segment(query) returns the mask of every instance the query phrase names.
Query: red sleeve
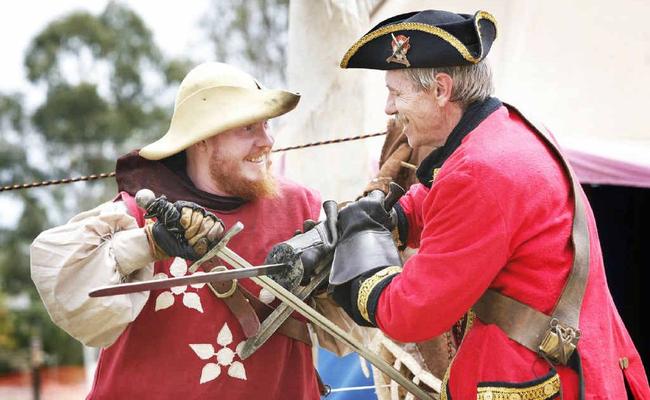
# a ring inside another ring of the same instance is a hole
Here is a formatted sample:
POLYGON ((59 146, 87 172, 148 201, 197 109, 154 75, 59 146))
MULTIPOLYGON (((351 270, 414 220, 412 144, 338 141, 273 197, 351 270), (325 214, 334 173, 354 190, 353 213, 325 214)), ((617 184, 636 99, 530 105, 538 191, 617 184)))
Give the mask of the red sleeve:
POLYGON ((305 188, 306 190, 306 195, 310 210, 310 218, 315 221, 318 221, 320 216, 322 203, 320 193, 313 189, 309 188, 305 188))
POLYGON ((416 184, 411 186, 407 193, 400 199, 399 204, 407 219, 408 228, 406 245, 411 248, 418 248, 420 245, 420 236, 423 228, 422 207, 424 200, 429 192, 428 188, 421 184, 416 184))
MULTIPOLYGON (((509 250, 509 233, 496 197, 482 180, 465 172, 454 172, 445 176, 440 176, 421 204, 423 224, 419 251, 406 262, 402 270, 381 293, 376 313, 377 324, 380 329, 398 341, 407 342, 417 342, 439 335, 451 326, 474 304, 506 262, 509 250)), ((409 202, 410 195, 404 201, 408 206, 418 204, 409 202)))

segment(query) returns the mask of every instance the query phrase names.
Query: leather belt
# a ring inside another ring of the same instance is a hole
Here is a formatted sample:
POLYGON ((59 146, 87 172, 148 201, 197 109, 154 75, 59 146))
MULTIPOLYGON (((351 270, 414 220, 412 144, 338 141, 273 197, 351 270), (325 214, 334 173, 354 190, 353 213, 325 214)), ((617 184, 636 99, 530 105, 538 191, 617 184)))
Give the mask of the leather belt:
MULTIPOLYGON (((244 335, 248 338, 255 336, 259 330, 260 326, 260 320, 264 320, 273 310, 273 308, 261 302, 258 298, 247 291, 235 281, 225 281, 209 283, 209 287, 217 297, 222 299, 239 322, 242 328, 244 335)), ((276 332, 292 339, 297 340, 311 346, 312 344, 307 324, 294 318, 290 317, 280 326, 276 332)))
POLYGON ((568 164, 544 127, 529 120, 520 112, 508 104, 508 109, 517 113, 547 145, 557 156, 569 177, 571 183, 574 200, 574 215, 571 239, 574 249, 574 258, 570 274, 550 317, 545 314, 516 300, 503 295, 489 288, 473 307, 475 314, 485 323, 497 325, 513 340, 533 351, 556 363, 567 365, 580 337, 579 317, 589 271, 590 255, 590 241, 586 215, 586 210, 579 184, 568 164))

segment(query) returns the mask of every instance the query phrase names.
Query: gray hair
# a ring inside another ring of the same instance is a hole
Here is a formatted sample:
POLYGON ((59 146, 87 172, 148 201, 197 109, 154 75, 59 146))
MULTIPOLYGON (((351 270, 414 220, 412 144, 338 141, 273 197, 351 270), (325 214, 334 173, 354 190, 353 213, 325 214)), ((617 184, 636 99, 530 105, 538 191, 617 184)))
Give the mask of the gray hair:
POLYGON ((461 66, 430 68, 423 68, 403 69, 408 77, 412 80, 415 86, 419 90, 431 91, 435 89, 436 85, 435 77, 439 73, 444 73, 448 75, 452 78, 453 82, 451 101, 460 103, 463 109, 473 102, 478 101, 482 101, 489 97, 494 91, 491 68, 487 62, 484 60, 476 64, 461 66))

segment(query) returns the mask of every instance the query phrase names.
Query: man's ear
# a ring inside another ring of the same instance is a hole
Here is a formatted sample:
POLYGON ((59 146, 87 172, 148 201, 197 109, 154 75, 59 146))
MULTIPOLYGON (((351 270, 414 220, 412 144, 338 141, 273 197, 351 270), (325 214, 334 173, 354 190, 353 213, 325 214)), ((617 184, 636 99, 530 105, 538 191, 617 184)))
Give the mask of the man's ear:
POLYGON ((453 81, 450 75, 443 73, 439 73, 435 76, 436 82, 435 99, 439 106, 441 107, 447 104, 451 100, 453 87, 453 81))

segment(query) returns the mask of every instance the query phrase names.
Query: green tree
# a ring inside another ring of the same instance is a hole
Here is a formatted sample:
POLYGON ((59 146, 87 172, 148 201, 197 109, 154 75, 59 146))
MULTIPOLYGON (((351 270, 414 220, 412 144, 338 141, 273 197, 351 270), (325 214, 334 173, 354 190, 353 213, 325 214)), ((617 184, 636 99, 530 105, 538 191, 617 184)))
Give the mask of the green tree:
POLYGON ((283 86, 286 82, 286 76, 288 33, 288 18, 289 0, 253 0, 249 1, 227 0, 212 0, 208 11, 202 22, 202 26, 206 31, 217 61, 232 63, 245 69, 260 80, 265 86, 283 86))
MULTIPOLYGON (((30 109, 25 108, 22 94, 0 94, 0 181, 5 183, 43 180, 113 171, 117 157, 152 140, 166 130, 173 104, 173 86, 188 71, 190 63, 185 60, 167 60, 154 42, 151 32, 137 14, 119 2, 109 2, 101 13, 74 12, 52 22, 33 38, 25 57, 25 65, 30 82, 45 93, 43 102, 30 109)), ((43 348, 49 361, 63 364, 81 362, 81 348, 78 343, 52 324, 31 281, 29 271, 29 245, 38 234, 46 228, 63 222, 82 210, 90 208, 113 197, 116 190, 114 180, 106 180, 94 183, 78 183, 2 193, 2 204, 9 207, 2 212, 14 223, 0 220, 0 299, 28 293, 31 301, 28 307, 9 315, 0 302, 0 344, 13 345, 13 359, 27 357, 30 338, 36 331, 43 339, 43 348)), ((3 364, 0 351, 0 371, 3 364)))
POLYGON ((119 3, 111 2, 98 17, 85 12, 78 12, 51 23, 33 39, 25 59, 29 80, 37 85, 44 85, 47 91, 46 99, 34 112, 31 120, 34 126, 45 138, 48 160, 56 160, 57 173, 80 173, 111 169, 117 155, 135 144, 140 144, 162 133, 168 120, 171 101, 165 94, 168 84, 179 78, 174 69, 179 63, 166 63, 154 42, 150 31, 135 13, 119 3))

